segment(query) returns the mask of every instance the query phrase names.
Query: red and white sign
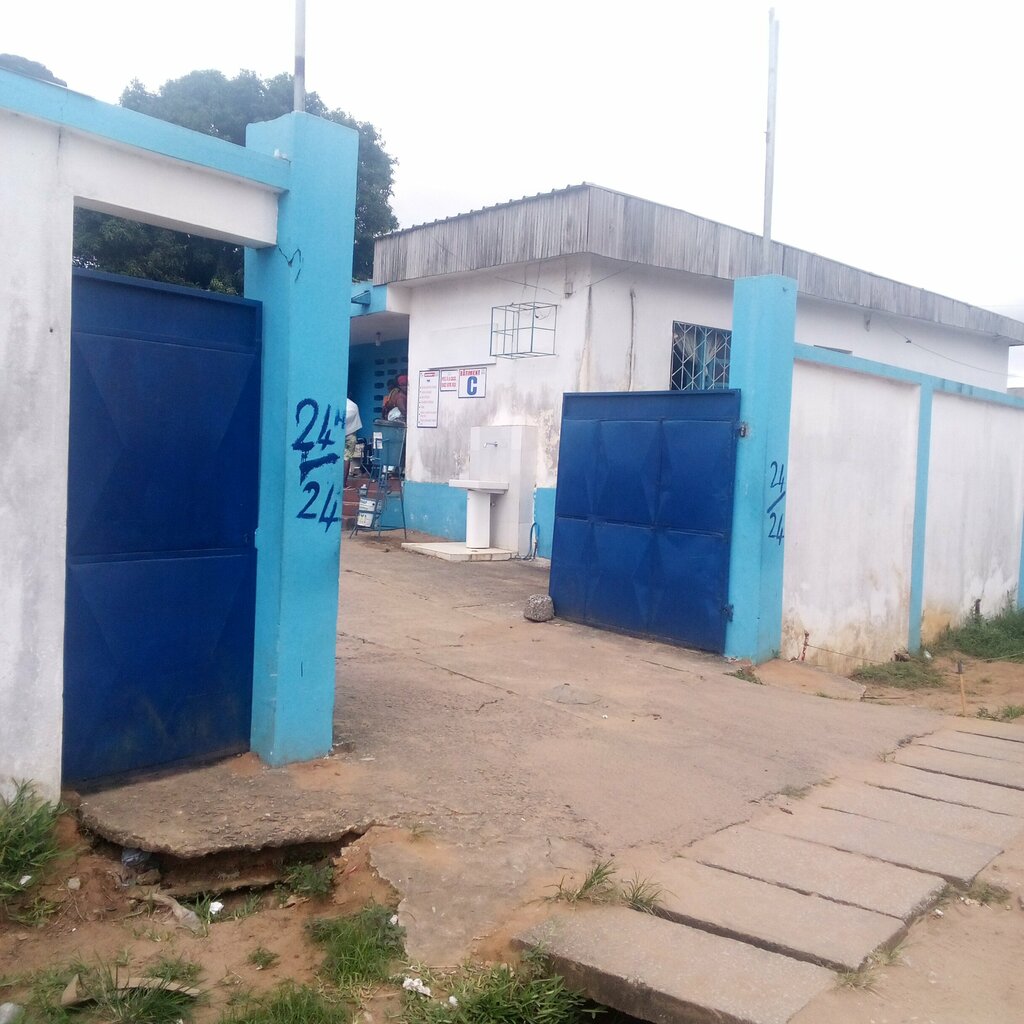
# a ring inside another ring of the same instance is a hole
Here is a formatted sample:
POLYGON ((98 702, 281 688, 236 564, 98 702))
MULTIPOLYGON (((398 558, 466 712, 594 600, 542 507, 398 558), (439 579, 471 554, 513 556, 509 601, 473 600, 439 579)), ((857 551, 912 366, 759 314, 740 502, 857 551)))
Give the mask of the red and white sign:
POLYGON ((458 391, 459 374, 457 369, 444 369, 440 371, 440 392, 444 393, 447 392, 454 393, 458 391))

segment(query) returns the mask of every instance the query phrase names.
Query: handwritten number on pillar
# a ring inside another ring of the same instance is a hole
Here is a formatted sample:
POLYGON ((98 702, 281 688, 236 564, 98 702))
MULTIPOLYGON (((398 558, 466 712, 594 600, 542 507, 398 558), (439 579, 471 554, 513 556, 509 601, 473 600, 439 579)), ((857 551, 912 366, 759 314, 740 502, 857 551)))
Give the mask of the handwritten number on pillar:
POLYGON ((781 545, 785 536, 785 507, 784 503, 786 496, 786 465, 773 460, 771 464, 771 479, 769 485, 769 496, 771 500, 766 509, 766 516, 770 521, 768 537, 776 540, 777 544, 781 545))

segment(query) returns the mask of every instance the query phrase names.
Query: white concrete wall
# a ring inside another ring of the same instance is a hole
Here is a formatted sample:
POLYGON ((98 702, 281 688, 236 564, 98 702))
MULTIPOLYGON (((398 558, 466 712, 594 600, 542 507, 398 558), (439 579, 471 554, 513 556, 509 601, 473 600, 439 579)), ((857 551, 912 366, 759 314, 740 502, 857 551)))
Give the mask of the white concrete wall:
POLYGON ((860 655, 886 661, 907 644, 916 465, 919 394, 918 387, 797 361, 794 372, 787 492, 783 602, 783 659, 799 657, 806 630, 811 644, 840 654, 808 648, 805 659, 845 673, 858 665, 856 660, 838 655, 860 655))
POLYGON ((996 391, 1007 391, 1009 343, 993 338, 926 323, 808 298, 802 295, 797 299, 796 342, 848 351, 855 356, 996 391))
POLYGON ((1017 592, 1020 564, 1022 517, 1024 510, 1024 410, 938 393, 933 400, 921 638, 927 643, 951 623, 958 624, 971 613, 977 600, 984 615, 996 614, 1017 592))
POLYGON ((125 214, 139 209, 139 219, 222 238, 268 244, 276 238, 276 192, 187 164, 90 139, 29 118, 0 112, 0 379, 0 431, 5 451, 0 467, 0 741, 0 787, 8 788, 10 778, 35 780, 43 793, 52 798, 59 794, 62 728, 65 549, 69 395, 71 274, 73 211, 76 201, 125 214))

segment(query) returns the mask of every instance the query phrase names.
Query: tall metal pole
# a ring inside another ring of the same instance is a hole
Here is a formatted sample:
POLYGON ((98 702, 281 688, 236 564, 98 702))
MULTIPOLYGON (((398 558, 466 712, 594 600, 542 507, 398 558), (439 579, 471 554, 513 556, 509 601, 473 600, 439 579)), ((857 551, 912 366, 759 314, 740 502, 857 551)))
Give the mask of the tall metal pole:
POLYGON ((294 76, 293 110, 299 112, 305 112, 305 0, 295 0, 295 53, 294 76))
POLYGON ((769 12, 769 58, 765 166, 764 211, 762 242, 762 273, 768 273, 771 269, 771 234, 774 162, 778 44, 779 25, 773 7, 769 12))

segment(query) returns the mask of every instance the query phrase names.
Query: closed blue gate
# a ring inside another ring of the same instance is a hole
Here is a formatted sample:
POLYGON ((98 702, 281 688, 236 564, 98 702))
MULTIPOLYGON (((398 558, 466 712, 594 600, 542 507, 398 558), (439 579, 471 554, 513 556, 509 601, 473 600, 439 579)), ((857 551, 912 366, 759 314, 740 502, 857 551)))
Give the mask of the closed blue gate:
POLYGON ((728 616, 728 579, 740 394, 731 390, 564 395, 549 589, 558 614, 567 619, 716 652, 723 652, 728 616))
POLYGON ((73 280, 67 532, 64 723, 64 774, 66 781, 81 781, 177 762, 205 759, 248 749, 251 712, 259 436, 261 306, 254 302, 78 270, 73 280))

